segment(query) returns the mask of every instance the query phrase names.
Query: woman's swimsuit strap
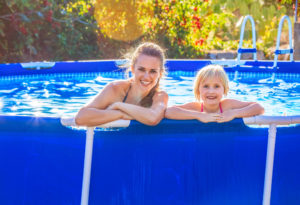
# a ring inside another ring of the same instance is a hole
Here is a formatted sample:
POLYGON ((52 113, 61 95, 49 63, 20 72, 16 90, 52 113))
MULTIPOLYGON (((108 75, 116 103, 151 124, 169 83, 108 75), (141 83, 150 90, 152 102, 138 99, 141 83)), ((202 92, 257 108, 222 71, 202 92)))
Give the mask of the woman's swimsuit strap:
POLYGON ((128 96, 129 92, 131 88, 131 82, 129 86, 129 87, 125 96, 122 102, 125 102, 128 96))

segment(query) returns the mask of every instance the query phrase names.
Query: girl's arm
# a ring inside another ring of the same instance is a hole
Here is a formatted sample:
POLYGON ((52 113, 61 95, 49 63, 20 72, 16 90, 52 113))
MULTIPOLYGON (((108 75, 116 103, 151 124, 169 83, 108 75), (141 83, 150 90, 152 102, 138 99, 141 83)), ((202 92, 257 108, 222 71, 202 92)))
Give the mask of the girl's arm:
POLYGON ((102 91, 102 92, 97 95, 93 101, 80 109, 77 114, 75 118, 75 121, 77 125, 84 126, 94 126, 120 119, 130 119, 130 116, 127 115, 123 112, 119 110, 110 110, 106 109, 110 104, 116 101, 120 100, 119 97, 121 91, 120 89, 124 84, 124 82, 119 81, 117 82, 113 82, 107 85, 102 91))
POLYGON ((236 100, 230 99, 226 99, 226 105, 229 106, 229 109, 225 111, 221 115, 220 121, 219 119, 218 122, 224 122, 229 121, 235 118, 251 117, 257 115, 263 114, 264 113, 264 109, 259 103, 253 102, 244 102, 236 100))
POLYGON ((211 122, 219 120, 220 114, 218 113, 206 113, 197 111, 197 104, 194 102, 190 103, 178 106, 174 106, 167 108, 165 115, 166 118, 180 120, 187 120, 196 119, 204 123, 211 122))
POLYGON ((151 107, 150 108, 146 108, 138 105, 136 105, 120 102, 113 103, 109 108, 109 109, 115 110, 119 110, 127 114, 132 117, 136 120, 144 124, 153 126, 156 125, 163 119, 165 110, 167 106, 168 98, 168 97, 167 93, 163 91, 158 91, 153 97, 153 102, 151 107))

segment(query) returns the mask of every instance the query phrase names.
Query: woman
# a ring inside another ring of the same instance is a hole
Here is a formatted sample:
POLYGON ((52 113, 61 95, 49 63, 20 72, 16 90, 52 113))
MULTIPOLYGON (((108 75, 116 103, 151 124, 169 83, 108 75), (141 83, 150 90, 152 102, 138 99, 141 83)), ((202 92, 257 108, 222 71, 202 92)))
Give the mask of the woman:
POLYGON ((76 116, 75 120, 77 125, 86 126, 94 126, 120 119, 134 119, 147 125, 155 125, 159 123, 164 116, 164 113, 167 106, 168 96, 166 92, 159 90, 159 82, 165 71, 164 65, 165 61, 164 52, 158 45, 151 43, 142 43, 135 51, 132 56, 130 64, 130 69, 133 75, 130 79, 111 82, 98 94, 92 102, 80 109, 76 116))

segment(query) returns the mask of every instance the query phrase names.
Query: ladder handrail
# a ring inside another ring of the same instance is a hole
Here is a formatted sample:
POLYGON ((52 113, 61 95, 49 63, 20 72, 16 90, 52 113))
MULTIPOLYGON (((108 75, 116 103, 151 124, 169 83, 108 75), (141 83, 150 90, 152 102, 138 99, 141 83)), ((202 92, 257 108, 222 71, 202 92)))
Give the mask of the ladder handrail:
POLYGON ((277 67, 278 55, 281 54, 290 54, 290 61, 293 61, 293 53, 292 36, 292 26, 290 18, 286 15, 284 15, 281 19, 279 25, 276 44, 276 49, 274 53, 274 59, 273 68, 277 67), (282 31, 282 27, 285 20, 288 22, 289 40, 289 49, 279 49, 280 45, 280 40, 282 31))
POLYGON ((294 21, 296 24, 297 20, 297 14, 298 4, 298 0, 296 0, 295 5, 295 19, 294 21))
POLYGON ((242 26, 240 36, 240 40, 238 50, 238 54, 237 58, 238 64, 239 66, 240 62, 241 54, 243 49, 242 47, 244 35, 245 26, 247 22, 247 20, 250 20, 252 27, 252 37, 253 49, 248 49, 249 51, 243 53, 253 53, 253 57, 255 61, 257 60, 256 45, 256 36, 255 27, 255 23, 252 16, 248 15, 243 19, 242 26))

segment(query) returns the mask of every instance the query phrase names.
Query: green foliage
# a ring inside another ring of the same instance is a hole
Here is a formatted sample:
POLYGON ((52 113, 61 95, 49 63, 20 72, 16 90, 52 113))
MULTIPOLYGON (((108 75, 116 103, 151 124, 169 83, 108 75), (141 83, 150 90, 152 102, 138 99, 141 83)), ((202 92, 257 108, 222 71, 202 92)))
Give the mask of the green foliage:
MULTIPOLYGON (((252 15, 255 21, 257 36, 257 48, 263 50, 267 56, 271 58, 271 52, 269 48, 274 47, 280 18, 285 14, 293 15, 293 0, 185 0, 117 0, 113 1, 95 0, 1 0, 0 5, 0 63, 9 62, 39 61, 46 60, 52 61, 93 59, 98 58, 119 58, 124 51, 142 41, 154 41, 167 48, 167 57, 172 58, 202 58, 208 50, 236 50, 238 46, 242 16, 252 15), (132 5, 129 9, 132 14, 128 15, 128 10, 124 9, 125 5, 132 5), (120 9, 124 12, 118 13, 120 9)), ((251 47, 252 43, 251 34, 251 25, 247 22, 243 47, 251 47)), ((284 35, 287 35, 287 28, 284 28, 284 35)))
MULTIPOLYGON (((203 1, 191 0, 172 1, 156 0, 149 0, 145 2, 148 5, 152 5, 155 12, 153 16, 143 16, 141 20, 146 34, 143 39, 157 41, 164 45, 168 48, 169 56, 177 58, 185 57, 190 58, 194 58, 199 57, 209 50, 233 50, 237 49, 241 27, 241 16, 251 15, 254 19, 256 24, 257 42, 258 49, 263 50, 267 56, 271 54, 269 48, 275 46, 278 24, 281 17, 287 13, 286 8, 277 2, 265 0, 266 1, 258 0, 207 0, 203 1)), ((244 39, 243 47, 252 47, 252 42, 251 38, 252 34, 251 28, 251 24, 247 22, 244 39)))
POLYGON ((54 60, 73 60, 85 58, 86 59, 93 55, 95 56, 98 51, 97 40, 97 35, 95 31, 97 27, 93 14, 93 0, 75 0, 71 1, 61 0, 6 0, 0 2, 0 33, 1 37, 0 44, 1 62, 20 62, 25 61, 54 60))

